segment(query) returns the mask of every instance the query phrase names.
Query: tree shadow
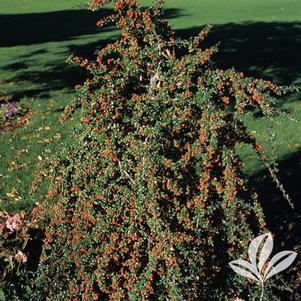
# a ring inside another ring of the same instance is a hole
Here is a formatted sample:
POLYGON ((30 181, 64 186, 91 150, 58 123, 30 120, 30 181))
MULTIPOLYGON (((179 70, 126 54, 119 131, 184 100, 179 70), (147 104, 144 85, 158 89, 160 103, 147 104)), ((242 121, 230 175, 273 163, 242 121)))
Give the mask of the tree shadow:
MULTIPOLYGON (((12 76, 3 83, 15 82, 13 83, 24 82, 27 84, 22 87, 18 86, 15 90, 10 90, 10 94, 16 102, 24 97, 37 97, 41 99, 45 99, 50 97, 52 92, 64 89, 73 89, 76 84, 81 83, 86 79, 88 75, 86 71, 79 67, 68 64, 65 61, 71 54, 91 58, 95 55, 95 51, 104 47, 118 38, 119 33, 114 28, 109 26, 100 28, 96 27, 96 22, 101 18, 109 15, 114 12, 110 9, 103 9, 97 12, 92 12, 88 10, 76 10, 14 15, 0 15, 0 47, 28 45, 36 45, 41 49, 35 49, 31 52, 27 54, 18 56, 21 61, 3 66, 2 70, 12 72, 12 76), (61 42, 65 42, 66 51, 58 53, 59 58, 64 57, 61 61, 54 60, 43 63, 38 62, 42 67, 38 71, 31 67, 35 61, 35 56, 47 54, 47 48, 43 47, 42 43, 51 42, 61 42), (85 43, 80 45, 77 43, 79 39, 85 40, 87 34, 95 36, 94 41, 85 43), (109 38, 102 38, 102 34, 106 32, 113 32, 109 38)), ((180 9, 172 9, 165 10, 165 19, 176 18, 180 13, 180 9)))
MULTIPOLYGON (((106 31, 110 31, 114 28, 110 26, 99 28, 96 26, 96 22, 101 18, 108 16, 114 13, 112 9, 101 8, 101 10, 94 12, 86 9, 68 10, 40 13, 14 14, 6 15, 0 14, 0 47, 5 47, 23 45, 28 45, 39 44, 47 42, 62 41, 71 40, 79 36, 95 34, 106 31)), ((181 10, 172 8, 170 9, 166 9, 165 14, 166 19, 178 17, 181 10)))
MULTIPOLYGON (((263 77, 279 84, 291 84, 295 82, 301 83, 301 22, 254 22, 250 21, 239 24, 231 23, 220 25, 215 25, 205 41, 205 46, 213 45, 220 42, 220 52, 215 56, 214 61, 223 68, 230 68, 234 66, 237 70, 244 72, 248 75, 256 77, 263 77)), ((185 38, 195 35, 200 32, 203 26, 186 29, 177 30, 177 35, 185 38)))
MULTIPOLYGON (((31 66, 34 61, 34 53, 32 58, 29 56, 21 62, 6 65, 1 68, 2 70, 11 71, 13 76, 2 82, 7 84, 11 82, 17 83, 21 81, 27 83, 21 87, 19 86, 14 90, 9 93, 14 101, 18 101, 24 97, 37 97, 40 99, 46 99, 51 97, 51 93, 59 90, 66 89, 71 92, 76 84, 80 84, 88 78, 89 74, 86 70, 78 66, 70 64, 66 62, 67 58, 72 54, 82 56, 86 58, 91 58, 95 55, 95 51, 104 47, 108 44, 114 42, 117 38, 117 33, 110 38, 104 39, 100 38, 93 42, 82 45, 77 45, 73 42, 66 46, 67 51, 62 52, 60 57, 64 57, 65 59, 61 61, 57 61, 57 60, 45 62, 40 70, 34 70, 31 66), (17 73, 12 73, 17 71, 17 73)), ((46 53, 41 50, 40 49, 37 54, 46 53)))
MULTIPOLYGON (((109 15, 113 11, 108 9, 103 9, 96 13, 88 10, 70 10, 50 12, 40 13, 0 15, 0 34, 1 38, 0 43, 0 47, 5 47, 23 45, 30 45, 56 41, 66 41, 82 35, 93 34, 99 33, 100 29, 96 27, 96 23, 99 18, 109 15)), ((110 30, 110 27, 101 28, 101 32, 110 30)))
MULTIPOLYGON (((56 91, 68 88, 74 87, 78 83, 83 82, 87 75, 84 70, 80 70, 80 69, 76 67, 63 62, 64 63, 53 62, 45 65, 45 71, 36 71, 32 70, 27 66, 20 69, 23 70, 16 75, 8 79, 3 81, 4 84, 8 84, 11 82, 18 83, 22 82, 27 83, 16 87, 12 90, 10 90, 9 94, 14 102, 19 102, 22 98, 27 97, 31 98, 36 97, 40 99, 46 99, 50 98, 52 93, 56 91)), ((11 66, 12 68, 15 66, 11 66)), ((19 68, 16 70, 20 70, 19 68)))

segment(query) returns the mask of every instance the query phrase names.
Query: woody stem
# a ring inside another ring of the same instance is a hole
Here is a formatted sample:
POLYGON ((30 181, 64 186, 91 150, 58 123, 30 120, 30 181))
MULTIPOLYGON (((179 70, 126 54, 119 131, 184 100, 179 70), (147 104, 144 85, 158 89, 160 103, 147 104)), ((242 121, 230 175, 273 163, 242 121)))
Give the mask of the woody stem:
POLYGON ((261 293, 259 301, 263 301, 264 293, 264 281, 261 281, 261 293))

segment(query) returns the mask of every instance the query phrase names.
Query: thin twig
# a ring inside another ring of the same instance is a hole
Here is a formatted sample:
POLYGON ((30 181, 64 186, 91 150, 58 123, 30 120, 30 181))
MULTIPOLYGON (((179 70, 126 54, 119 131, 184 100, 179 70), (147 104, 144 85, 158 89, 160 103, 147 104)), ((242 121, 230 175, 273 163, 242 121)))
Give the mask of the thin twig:
POLYGON ((124 175, 135 185, 136 185, 135 181, 134 181, 127 171, 123 169, 121 162, 118 160, 118 163, 121 175, 123 176, 124 175))
POLYGON ((277 187, 281 192, 282 193, 284 198, 285 198, 292 209, 294 209, 294 205, 290 197, 286 191, 284 187, 281 182, 280 182, 271 165, 266 162, 264 162, 264 163, 269 171, 277 187))

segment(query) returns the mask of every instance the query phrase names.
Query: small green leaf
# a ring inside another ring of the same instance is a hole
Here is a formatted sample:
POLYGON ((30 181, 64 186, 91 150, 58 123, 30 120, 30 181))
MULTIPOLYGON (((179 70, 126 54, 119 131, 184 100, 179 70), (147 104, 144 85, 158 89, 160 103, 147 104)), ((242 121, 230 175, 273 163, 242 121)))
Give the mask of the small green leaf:
POLYGON ((4 293, 2 289, 0 289, 0 301, 6 301, 6 298, 4 293))

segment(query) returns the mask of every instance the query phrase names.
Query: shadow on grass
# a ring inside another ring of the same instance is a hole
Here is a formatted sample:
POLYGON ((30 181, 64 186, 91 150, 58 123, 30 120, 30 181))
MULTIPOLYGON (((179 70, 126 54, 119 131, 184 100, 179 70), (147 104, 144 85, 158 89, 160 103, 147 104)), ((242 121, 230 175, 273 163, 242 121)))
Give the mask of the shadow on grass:
POLYGON ((20 82, 26 83, 21 86, 17 86, 14 90, 10 91, 9 94, 13 101, 17 102, 26 97, 30 98, 49 99, 53 93, 53 92, 62 90, 68 88, 71 92, 71 90, 76 84, 81 83, 87 78, 87 73, 76 66, 70 65, 65 62, 59 63, 54 63, 56 62, 45 65, 45 71, 38 71, 30 70, 30 68, 25 68, 19 73, 8 80, 3 82, 8 84, 11 82, 17 83, 20 82))
MULTIPOLYGON (((301 82, 301 22, 254 22, 250 21, 238 24, 232 23, 214 26, 206 41, 207 46, 221 41, 220 51, 216 58, 216 62, 224 68, 234 67, 256 77, 263 76, 282 84, 289 84, 295 81, 301 82)), ((112 26, 98 29, 95 24, 98 19, 112 13, 111 9, 103 9, 97 13, 82 9, 40 13, 0 15, 0 47, 39 44, 54 41, 67 41, 85 35, 89 35, 112 30, 112 26)), ((188 37, 198 34, 203 26, 177 30, 177 36, 188 37)), ((178 18, 181 13, 180 9, 173 8, 165 11, 164 19, 178 18)), ((33 51, 30 55, 44 53, 45 49, 33 51)), ((98 45, 86 44, 86 49, 91 49, 98 45)))
MULTIPOLYGON (((14 101, 18 101, 24 97, 37 97, 40 99, 46 99, 51 97, 51 93, 65 89, 69 90, 69 92, 72 92, 76 84, 80 84, 90 76, 87 71, 80 67, 66 62, 67 58, 72 54, 90 58, 94 57, 96 50, 104 47, 109 43, 114 42, 117 36, 113 35, 111 39, 102 39, 100 38, 95 42, 82 45, 70 44, 65 47, 68 49, 60 54, 61 61, 56 60, 40 63, 42 67, 37 70, 33 69, 34 56, 43 53, 47 53, 47 51, 42 51, 42 49, 33 53, 31 57, 27 55, 24 59, 22 56, 22 62, 15 63, 6 65, 0 69, 11 72, 12 76, 3 82, 7 84, 11 83, 22 83, 22 85, 15 87, 17 88, 9 93, 14 101)), ((46 54, 44 58, 48 58, 46 54)))
MULTIPOLYGON (((96 50, 102 48, 117 39, 118 33, 114 28, 109 26, 101 28, 97 28, 96 21, 103 17, 113 13, 112 9, 103 9, 98 12, 92 12, 88 10, 71 10, 52 12, 27 14, 9 15, 0 15, 0 47, 32 45, 39 44, 40 49, 35 50, 27 54, 19 56, 20 61, 3 66, 1 70, 11 72, 12 76, 3 83, 11 83, 23 82, 22 87, 18 86, 15 90, 9 92, 16 102, 24 97, 37 97, 41 99, 45 99, 51 97, 51 92, 66 89, 72 90, 76 84, 81 83, 86 79, 88 75, 82 68, 68 64, 65 61, 70 54, 78 55, 90 58, 94 56, 96 50), (67 42, 67 51, 57 54, 63 61, 47 61, 47 48, 43 47, 42 43, 51 42, 67 42), (45 55, 45 63, 40 63, 41 57, 38 63, 42 68, 37 71, 32 66, 35 60, 36 55, 45 55), (80 45, 76 42, 80 39, 84 41, 86 35, 95 36, 95 41, 80 45), (102 39, 102 33, 112 32, 110 39, 102 39)), ((167 9, 165 12, 165 19, 174 18, 180 15, 180 9, 167 9)))
MULTIPOLYGON (((112 27, 97 28, 96 23, 100 18, 113 14, 113 10, 104 8, 96 12, 85 9, 75 10, 68 10, 51 12, 39 13, 0 15, 0 47, 5 47, 14 46, 39 44, 47 42, 64 41, 73 39, 80 36, 94 34, 112 30, 112 27)), ((169 19, 179 16, 180 9, 167 9, 165 12, 165 18, 169 19)))
POLYGON ((265 214, 268 228, 275 236, 275 249, 273 255, 280 251, 287 250, 295 250, 299 255, 289 271, 283 274, 285 280, 293 291, 292 293, 285 292, 282 300, 301 300, 301 262, 300 258, 301 254, 301 187, 300 183, 301 175, 301 151, 300 151, 279 162, 279 177, 291 199, 294 205, 295 209, 293 210, 285 199, 280 191, 276 186, 267 170, 261 172, 253 176, 250 180, 251 184, 258 193, 261 204, 265 214))
MULTIPOLYGON (((29 45, 55 41, 65 41, 83 35, 99 33, 100 29, 95 26, 98 19, 111 13, 113 10, 104 9, 100 11, 102 12, 94 13, 88 10, 71 10, 40 13, 22 14, 0 15, 0 34, 1 38, 0 43, 0 47, 16 46, 21 45, 29 45)), ((110 29, 106 28, 101 31, 108 30, 110 29)))
MULTIPOLYGON (((221 42, 219 53, 214 57, 214 61, 222 68, 229 68, 234 66, 238 71, 243 71, 248 75, 272 80, 279 84, 301 83, 301 27, 301 23, 257 22, 247 22, 240 24, 231 23, 215 26, 205 42, 204 47, 221 42)), ((52 40, 61 41, 85 34, 100 33, 94 22, 101 17, 85 10, 81 11, 68 11, 40 14, 34 14, 10 16, 0 16, 1 24, 6 24, 5 28, 12 28, 6 33, 4 27, 0 27, 0 34, 4 34, 4 44, 11 45, 39 43, 52 40), (22 26, 22 22, 30 22, 26 25, 22 26), (15 25, 8 26, 10 22, 15 25), (20 29, 19 33, 15 34, 20 29)), ((48 91, 65 87, 72 87, 76 83, 81 82, 86 75, 80 70, 70 66, 64 62, 46 65, 46 71, 40 72, 30 71, 24 62, 5 66, 4 69, 13 71, 21 68, 22 74, 11 79, 11 81, 25 80, 31 83, 38 84, 47 82, 48 91)), ((69 44, 66 58, 70 52, 76 55, 90 56, 94 54, 95 49, 104 47, 110 40, 100 40, 95 42, 83 45, 69 44)), ((175 31, 177 35, 186 38, 198 34, 203 26, 175 31)), ((178 9, 171 9, 166 11, 165 19, 178 17, 180 13, 178 9)), ((292 102, 300 97, 300 93, 289 98, 292 102)), ((109 14, 111 10, 105 10, 102 15, 109 14)), ((46 51, 41 49, 34 52, 42 53, 46 51)), ((110 28, 105 28, 101 30, 110 30, 110 28)), ((116 38, 115 34, 112 39, 116 38)))
MULTIPOLYGON (((291 84, 295 82, 301 83, 301 23, 297 22, 289 22, 285 23, 275 22, 250 22, 239 24, 231 23, 214 26, 206 41, 206 46, 215 44, 220 42, 220 52, 215 56, 214 61, 223 68, 229 68, 234 66, 237 70, 242 71, 251 76, 262 77, 272 80, 280 84, 291 84)), ((176 31, 178 36, 189 37, 198 34, 202 28, 201 26, 176 31)))
POLYGON ((83 82, 88 76, 86 71, 76 66, 67 63, 63 61, 59 63, 57 62, 49 63, 45 65, 45 70, 41 71, 30 70, 30 68, 23 69, 23 71, 18 74, 7 81, 8 82, 24 82, 27 84, 20 88, 17 87, 15 91, 11 92, 10 93, 14 101, 18 101, 25 97, 37 97, 40 99, 48 99, 53 92, 62 90, 67 88, 71 93, 75 85, 83 82), (30 87, 34 84, 34 88, 30 87))

